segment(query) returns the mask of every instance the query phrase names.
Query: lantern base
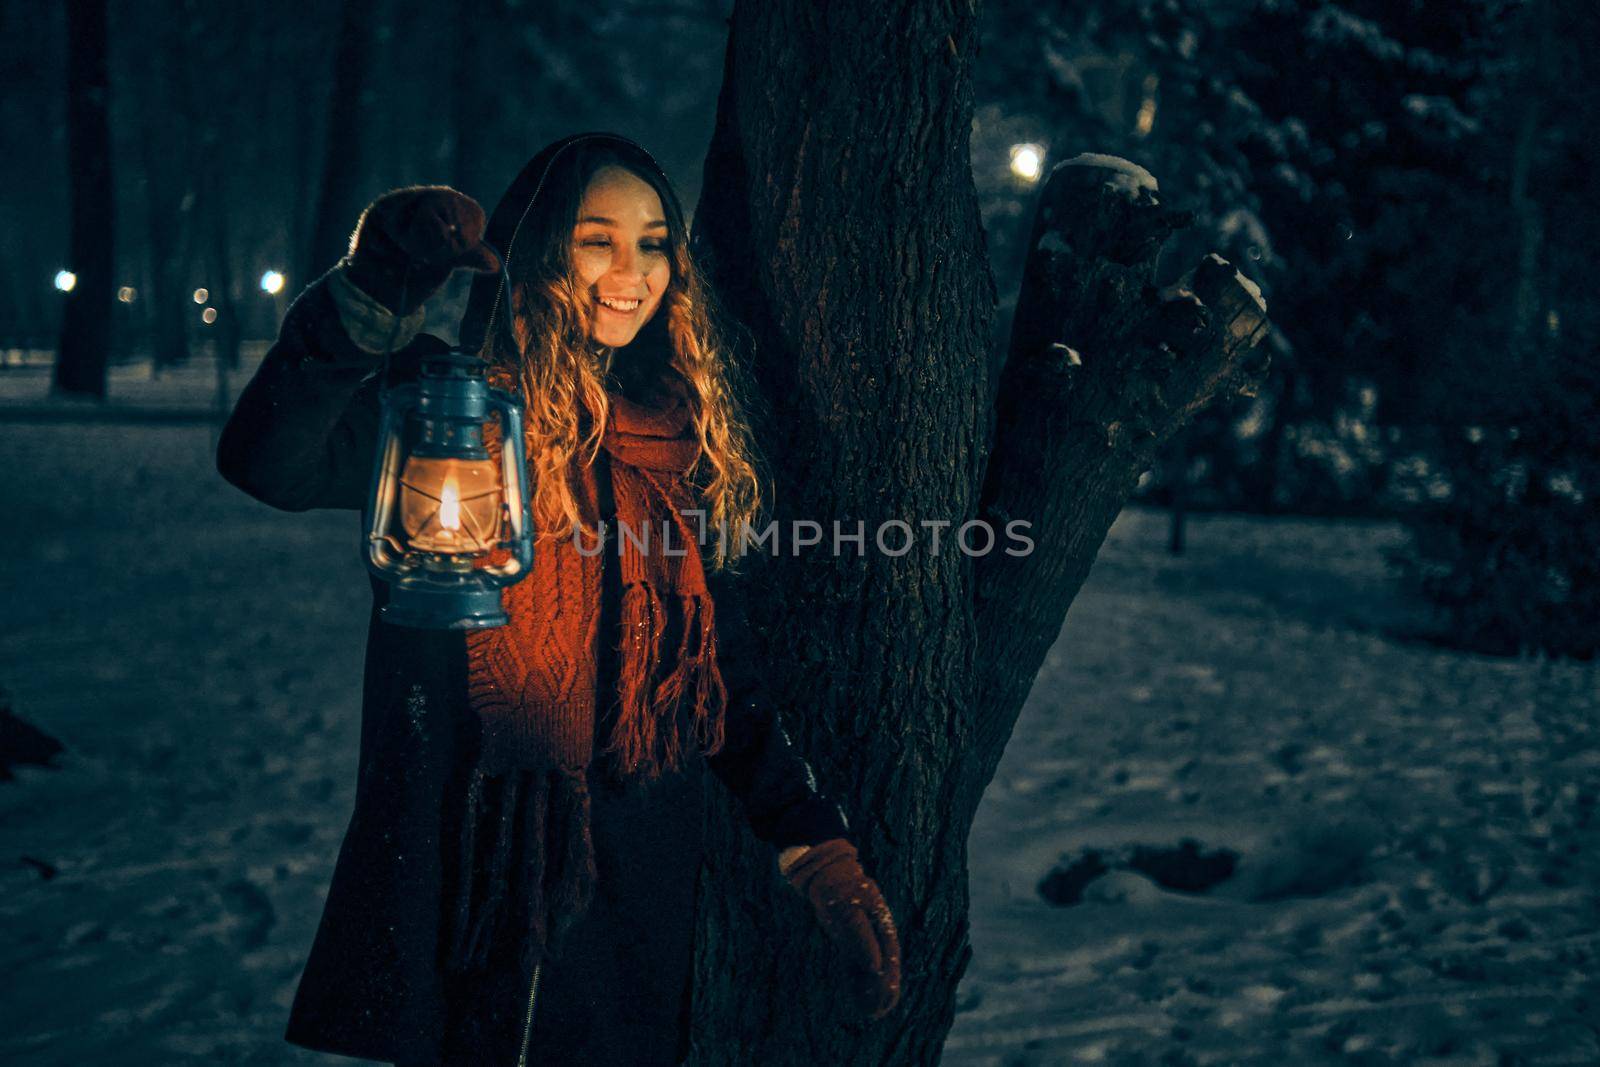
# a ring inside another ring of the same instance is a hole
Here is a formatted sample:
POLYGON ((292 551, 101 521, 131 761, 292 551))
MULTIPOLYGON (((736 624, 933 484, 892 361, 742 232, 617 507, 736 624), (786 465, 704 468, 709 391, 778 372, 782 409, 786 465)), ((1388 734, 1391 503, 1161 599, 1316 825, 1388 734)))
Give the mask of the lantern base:
POLYGON ((397 584, 390 586, 389 602, 380 610, 379 617, 386 623, 410 628, 444 630, 478 630, 506 625, 510 620, 503 609, 499 589, 469 589, 451 590, 423 589, 397 584))

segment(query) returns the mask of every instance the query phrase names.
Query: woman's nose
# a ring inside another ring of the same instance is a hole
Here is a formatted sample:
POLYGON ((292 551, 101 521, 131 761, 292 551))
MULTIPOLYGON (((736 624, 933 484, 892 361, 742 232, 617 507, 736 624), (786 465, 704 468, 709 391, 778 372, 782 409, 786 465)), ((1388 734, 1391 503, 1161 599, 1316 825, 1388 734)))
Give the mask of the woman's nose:
POLYGON ((642 278, 644 273, 641 264, 642 258, 637 250, 627 245, 620 245, 612 258, 611 267, 611 273, 630 278, 642 278))

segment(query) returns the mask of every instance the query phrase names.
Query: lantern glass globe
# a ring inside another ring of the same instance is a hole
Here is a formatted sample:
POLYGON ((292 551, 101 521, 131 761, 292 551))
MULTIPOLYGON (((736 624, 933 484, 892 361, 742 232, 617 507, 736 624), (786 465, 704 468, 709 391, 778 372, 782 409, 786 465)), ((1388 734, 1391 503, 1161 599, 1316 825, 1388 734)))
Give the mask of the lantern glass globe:
POLYGON ((408 548, 418 551, 451 555, 475 554, 490 551, 502 536, 500 526, 502 494, 499 465, 493 461, 412 456, 407 459, 400 478, 399 515, 408 548))

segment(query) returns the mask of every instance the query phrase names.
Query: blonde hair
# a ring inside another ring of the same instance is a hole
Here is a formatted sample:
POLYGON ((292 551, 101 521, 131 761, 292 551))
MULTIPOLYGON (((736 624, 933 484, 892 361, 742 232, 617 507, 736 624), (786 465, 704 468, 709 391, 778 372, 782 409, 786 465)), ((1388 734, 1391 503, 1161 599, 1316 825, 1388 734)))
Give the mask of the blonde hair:
MULTIPOLYGON (((510 330, 493 328, 483 350, 491 384, 520 395, 525 407, 525 434, 536 540, 570 536, 576 527, 592 533, 580 515, 571 476, 573 462, 592 463, 597 459, 610 409, 604 379, 618 350, 594 346, 589 337, 585 299, 574 284, 569 249, 537 258, 545 267, 512 284, 509 295, 510 330)), ((706 562, 719 571, 735 561, 746 529, 755 525, 763 503, 756 448, 726 365, 723 347, 713 323, 708 295, 679 226, 672 226, 668 238, 673 275, 653 318, 644 329, 664 329, 670 351, 669 365, 687 381, 691 424, 702 454, 688 477, 705 512, 708 531, 726 531, 728 537, 712 534, 715 548, 706 562)), ((570 239, 571 225, 549 229, 570 239)))

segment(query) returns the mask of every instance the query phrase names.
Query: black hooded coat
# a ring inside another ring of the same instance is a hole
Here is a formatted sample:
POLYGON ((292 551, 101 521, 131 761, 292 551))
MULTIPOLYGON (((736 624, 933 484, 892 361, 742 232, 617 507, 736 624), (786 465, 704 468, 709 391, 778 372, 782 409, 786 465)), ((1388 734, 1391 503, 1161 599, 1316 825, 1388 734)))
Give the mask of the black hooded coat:
MULTIPOLYGON (((468 980, 448 976, 439 959, 448 880, 478 724, 467 705, 465 642, 460 632, 402 629, 379 620, 388 587, 375 578, 364 677, 356 799, 318 928, 289 1016, 286 1039, 313 1050, 396 1063, 648 1065, 679 1063, 687 1049, 696 883, 704 847, 706 768, 740 799, 755 835, 779 848, 846 835, 842 812, 817 794, 810 770, 791 749, 762 686, 736 579, 707 570, 714 602, 720 665, 728 692, 725 748, 652 785, 620 783, 590 770, 591 826, 598 875, 593 903, 556 956, 542 961, 535 998, 532 973, 506 963, 468 980)), ((218 467, 230 482, 273 507, 363 509, 374 459, 379 408, 378 358, 356 347, 346 334, 324 278, 302 291, 283 321, 279 337, 244 390, 219 440, 218 467)), ((495 211, 486 239, 508 251, 553 158, 574 144, 599 139, 654 168, 643 149, 610 135, 583 135, 550 145, 527 165, 495 211)), ((620 579, 614 551, 605 560, 598 675, 602 694, 613 686, 620 579)), ((425 333, 391 357, 392 379, 414 379, 424 358, 448 346, 425 333)), ((463 326, 463 340, 481 336, 493 289, 479 282, 463 326)), ((605 512, 610 475, 602 449, 597 472, 605 512)))

